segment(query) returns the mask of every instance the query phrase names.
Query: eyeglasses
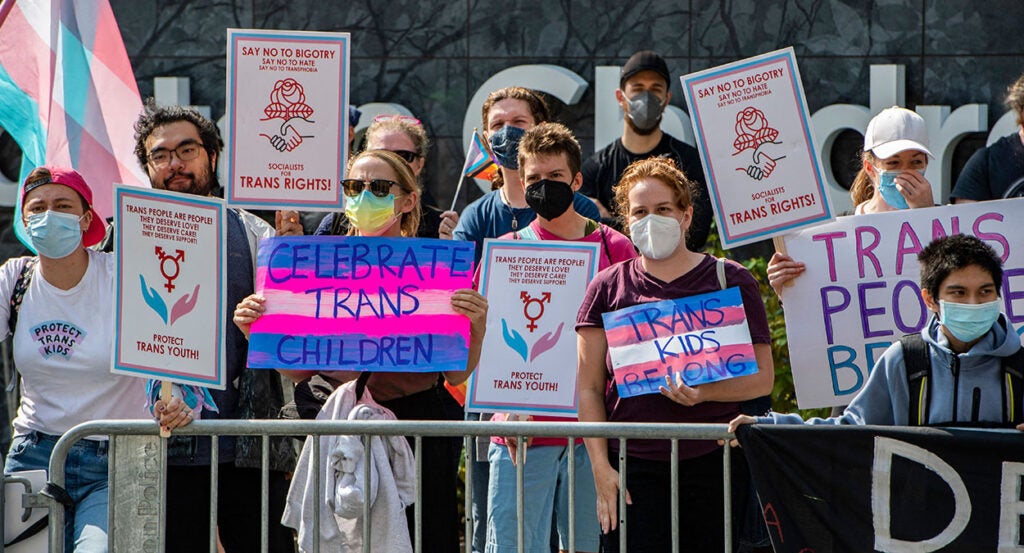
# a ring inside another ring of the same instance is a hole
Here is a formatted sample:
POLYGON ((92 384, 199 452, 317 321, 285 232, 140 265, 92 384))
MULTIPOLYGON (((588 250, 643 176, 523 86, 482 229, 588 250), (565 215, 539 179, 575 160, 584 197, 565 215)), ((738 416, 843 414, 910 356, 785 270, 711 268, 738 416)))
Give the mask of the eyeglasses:
POLYGON ((397 155, 410 164, 414 163, 417 158, 421 157, 419 153, 413 151, 403 150, 382 150, 384 151, 388 151, 397 155))
POLYGON ((147 157, 150 163, 157 168, 165 167, 171 162, 172 155, 177 157, 180 161, 184 162, 193 160, 197 158, 203 149, 203 145, 195 142, 189 142, 172 149, 158 149, 149 153, 147 157))
POLYGON ((407 122, 413 125, 422 125, 421 121, 414 117, 398 114, 381 114, 374 117, 374 122, 386 121, 387 120, 396 119, 400 121, 407 122))
POLYGON ((349 197, 356 197, 360 195, 364 189, 368 189, 374 196, 381 198, 386 198, 390 193, 391 186, 398 186, 397 182, 391 180, 383 179, 362 180, 360 179, 344 179, 342 182, 342 188, 345 195, 349 197))

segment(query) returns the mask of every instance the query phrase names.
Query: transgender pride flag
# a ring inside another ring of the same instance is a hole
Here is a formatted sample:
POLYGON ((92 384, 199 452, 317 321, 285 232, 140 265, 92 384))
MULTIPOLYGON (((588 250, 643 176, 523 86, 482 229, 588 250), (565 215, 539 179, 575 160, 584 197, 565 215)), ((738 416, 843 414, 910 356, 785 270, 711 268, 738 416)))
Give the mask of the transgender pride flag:
MULTIPOLYGON (((15 139, 23 153, 20 181, 36 166, 47 164, 69 166, 80 172, 93 190, 94 208, 102 217, 112 216, 112 184, 116 182, 148 186, 148 179, 134 159, 133 124, 143 107, 117 24, 107 0, 3 0, 0 4, 0 126, 15 139)), ((25 242, 19 216, 18 235, 25 242)), ((15 193, 16 208, 20 214, 20 198, 15 193)))
POLYGON ((603 314, 603 318, 615 380, 621 398, 658 393, 668 374, 690 386, 752 374, 758 371, 739 288, 732 288, 679 299, 643 304, 603 314))

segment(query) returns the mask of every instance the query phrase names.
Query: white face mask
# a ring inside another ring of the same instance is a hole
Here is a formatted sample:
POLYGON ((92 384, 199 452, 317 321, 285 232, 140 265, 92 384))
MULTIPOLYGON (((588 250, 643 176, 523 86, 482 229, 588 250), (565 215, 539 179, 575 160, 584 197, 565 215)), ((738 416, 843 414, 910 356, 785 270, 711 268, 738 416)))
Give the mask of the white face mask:
POLYGON ((630 234, 633 243, 644 257, 655 260, 660 260, 668 257, 675 251, 681 241, 682 235, 680 222, 674 218, 655 214, 650 214, 630 225, 630 234))

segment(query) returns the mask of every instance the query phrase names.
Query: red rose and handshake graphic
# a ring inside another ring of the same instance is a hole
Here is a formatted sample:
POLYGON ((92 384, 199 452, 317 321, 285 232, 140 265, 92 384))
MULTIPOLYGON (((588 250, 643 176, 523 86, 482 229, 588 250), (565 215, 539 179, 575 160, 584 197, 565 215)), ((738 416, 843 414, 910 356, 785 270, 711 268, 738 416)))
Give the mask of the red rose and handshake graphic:
POLYGON ((283 121, 280 125, 278 132, 272 135, 261 133, 259 135, 268 139, 273 147, 281 152, 290 152, 296 149, 302 143, 304 138, 312 138, 314 135, 300 135, 298 128, 305 127, 300 123, 313 124, 310 118, 315 111, 307 104, 303 86, 293 78, 277 80, 270 94, 270 102, 264 109, 265 118, 260 121, 266 121, 279 119, 283 121))

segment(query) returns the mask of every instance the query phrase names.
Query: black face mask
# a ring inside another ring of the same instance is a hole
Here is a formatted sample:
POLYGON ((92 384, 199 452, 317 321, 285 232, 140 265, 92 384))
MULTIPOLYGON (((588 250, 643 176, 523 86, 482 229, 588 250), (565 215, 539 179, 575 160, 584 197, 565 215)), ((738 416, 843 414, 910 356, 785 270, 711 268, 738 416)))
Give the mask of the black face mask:
POLYGON ((527 204, 542 218, 550 221, 564 214, 573 203, 574 197, 574 192, 568 183, 545 179, 527 186, 525 196, 527 204))

